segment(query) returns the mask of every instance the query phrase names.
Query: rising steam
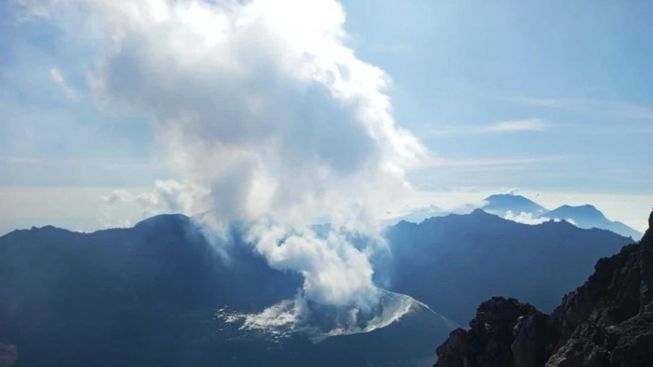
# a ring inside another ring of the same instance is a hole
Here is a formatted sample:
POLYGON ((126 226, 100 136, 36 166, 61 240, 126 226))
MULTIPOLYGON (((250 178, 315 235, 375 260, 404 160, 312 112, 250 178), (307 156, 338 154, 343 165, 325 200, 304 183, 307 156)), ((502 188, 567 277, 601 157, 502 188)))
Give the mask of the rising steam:
POLYGON ((248 238, 273 268, 300 272, 304 278, 301 300, 365 312, 379 303, 379 291, 372 282, 373 271, 369 258, 375 246, 354 246, 350 240, 352 232, 380 239, 378 218, 386 202, 411 189, 403 174, 426 153, 414 136, 396 126, 385 90, 389 79, 381 69, 360 60, 346 44, 345 15, 341 5, 334 0, 181 1, 62 0, 28 5, 34 14, 47 17, 65 29, 74 41, 93 43, 96 63, 87 74, 97 101, 143 112, 151 118, 159 138, 169 146, 170 160, 184 181, 175 185, 174 197, 183 197, 183 208, 196 212, 208 212, 212 223, 247 222, 248 238), (311 225, 320 222, 329 222, 328 233, 318 235, 311 225), (194 188, 187 192, 176 192, 185 187, 194 188))

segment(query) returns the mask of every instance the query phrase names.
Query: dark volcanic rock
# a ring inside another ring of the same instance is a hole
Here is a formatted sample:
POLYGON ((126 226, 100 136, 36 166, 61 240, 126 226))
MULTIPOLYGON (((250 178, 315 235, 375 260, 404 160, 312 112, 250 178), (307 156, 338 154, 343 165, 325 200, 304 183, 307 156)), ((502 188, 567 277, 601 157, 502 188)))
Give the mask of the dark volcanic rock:
POLYGON ((551 316, 552 325, 557 328, 561 336, 558 348, 549 359, 546 366, 551 367, 576 366, 650 366, 653 362, 653 319, 651 313, 653 309, 653 237, 653 232, 649 229, 640 243, 624 247, 620 253, 610 258, 600 260, 596 266, 596 271, 584 285, 565 297, 562 303, 551 316))
POLYGON ((519 329, 519 337, 515 348, 521 359, 525 360, 532 357, 524 355, 524 351, 534 351, 539 347, 532 341, 539 340, 539 335, 532 335, 535 330, 537 334, 538 325, 544 316, 531 305, 522 303, 512 298, 494 297, 478 306, 476 317, 470 323, 469 331, 458 329, 452 332, 449 339, 437 349, 439 360, 436 366, 445 367, 471 367, 475 366, 500 367, 513 366, 513 354, 511 350, 513 342, 515 327, 519 329))
POLYGON ((548 319, 546 315, 539 312, 527 316, 523 316, 519 318, 517 323, 513 329, 513 340, 511 346, 511 350, 513 357, 514 365, 522 367, 531 367, 542 366, 546 360, 552 348, 550 341, 555 339, 555 335, 548 326, 548 319))
MULTIPOLYGON (((574 366, 601 367, 641 367, 653 365, 653 229, 649 229, 640 242, 625 246, 617 255, 599 260, 595 267, 595 271, 582 286, 565 296, 561 305, 556 308, 551 315, 544 315, 531 306, 522 304, 512 299, 494 298, 479 307, 476 318, 470 323, 470 329, 466 331, 459 329, 452 333, 447 341, 437 349, 438 357, 435 367, 488 367, 492 366, 513 367, 570 367, 574 366)), ((653 212, 649 220, 653 222, 653 212)))

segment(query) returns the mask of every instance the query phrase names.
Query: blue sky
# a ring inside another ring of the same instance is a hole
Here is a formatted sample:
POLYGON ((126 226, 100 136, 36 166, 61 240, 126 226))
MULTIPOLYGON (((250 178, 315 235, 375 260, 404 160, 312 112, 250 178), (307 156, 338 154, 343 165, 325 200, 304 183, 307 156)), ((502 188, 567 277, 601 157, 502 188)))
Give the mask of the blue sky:
MULTIPOLYGON (((392 80, 389 92, 397 125, 409 129, 436 158, 430 166, 410 173, 411 182, 424 191, 485 193, 518 188, 553 204, 567 199, 599 202, 609 209, 607 213, 637 226, 644 222, 637 219, 653 202, 653 165, 649 161, 653 153, 653 4, 649 1, 614 2, 602 1, 495 1, 387 1, 355 0, 342 2, 346 15, 346 43, 359 58, 384 70, 392 80)), ((0 2, 0 164, 0 195, 14 207, 29 201, 25 208, 3 207, 2 229, 59 220, 62 214, 49 209, 61 205, 62 196, 78 203, 73 214, 60 224, 86 229, 105 224, 96 212, 101 192, 147 190, 155 181, 180 178, 161 161, 163 147, 148 116, 127 106, 106 105, 91 93, 88 74, 95 64, 93 44, 76 43, 59 27, 38 19, 24 19, 21 7, 11 2, 0 2), (35 188, 53 195, 41 194, 36 204, 33 194, 35 188)), ((143 215, 131 206, 111 214, 133 219, 143 215)))
POLYGON ((385 2, 381 1, 351 1, 345 3, 348 13, 348 23, 356 49, 362 57, 384 68, 394 80, 392 94, 397 120, 415 132, 431 149, 444 157, 463 160, 503 160, 532 158, 535 163, 513 168, 501 167, 501 173, 488 175, 478 172, 468 172, 462 177, 454 172, 445 174, 446 180, 433 180, 433 186, 493 186, 510 185, 543 189, 581 190, 649 193, 653 167, 644 161, 653 151, 653 41, 652 4, 648 2, 564 2, 505 1, 493 2, 437 1, 385 2), (502 121, 524 121, 522 131, 516 123, 514 129, 492 130, 487 127, 502 121))

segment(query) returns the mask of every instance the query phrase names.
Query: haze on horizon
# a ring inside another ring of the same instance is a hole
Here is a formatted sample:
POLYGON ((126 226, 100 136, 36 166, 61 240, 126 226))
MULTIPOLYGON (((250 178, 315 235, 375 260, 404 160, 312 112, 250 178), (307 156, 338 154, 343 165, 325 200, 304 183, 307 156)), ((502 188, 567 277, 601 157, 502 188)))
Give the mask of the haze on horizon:
MULTIPOLYGON (((356 108, 342 110, 328 98, 286 83, 286 74, 261 73, 250 79, 267 97, 284 90, 278 101, 299 106, 317 133, 316 142, 328 136, 334 146, 341 141, 345 150, 296 144, 306 137, 290 123, 282 138, 294 149, 279 151, 299 165, 328 162, 335 184, 324 188, 340 198, 351 192, 336 186, 341 181, 360 183, 359 177, 385 177, 386 171, 369 168, 369 161, 396 164, 405 175, 391 175, 398 185, 369 198, 396 191, 404 179, 415 188, 388 208, 378 208, 381 217, 431 205, 453 208, 497 192, 518 191, 551 208, 561 204, 595 204, 610 217, 642 230, 653 199, 650 189, 653 167, 647 161, 653 154, 653 23, 653 6, 650 2, 610 3, 553 1, 548 3, 428 1, 400 2, 367 0, 334 2, 346 19, 340 30, 340 14, 326 1, 330 16, 321 25, 310 22, 311 9, 298 9, 290 2, 271 13, 293 20, 296 27, 323 27, 317 36, 337 41, 332 53, 318 50, 323 57, 342 58, 365 77, 360 80, 366 88, 333 87, 336 92, 360 94, 376 107, 387 95, 390 114, 370 125, 387 127, 385 141, 370 139, 346 119, 357 117, 356 108), (411 135, 427 154, 415 164, 402 161, 416 152, 411 135), (326 116, 313 113, 324 106, 333 106, 326 116), (334 117, 344 122, 331 130, 334 117), (307 151, 315 152, 315 160, 306 159, 307 151)), ((191 202, 198 189, 185 181, 202 169, 179 170, 179 161, 189 150, 175 150, 171 160, 169 134, 156 121, 171 114, 161 107, 154 111, 142 107, 153 101, 179 107, 176 95, 186 97, 185 106, 197 107, 202 94, 224 91, 215 85, 236 86, 241 79, 214 73, 211 65, 191 84, 193 74, 177 73, 136 52, 124 54, 134 58, 112 59, 106 44, 91 26, 77 34, 66 27, 79 24, 79 12, 61 12, 53 21, 46 1, 13 1, 0 2, 0 192, 0 234, 18 228, 49 224, 84 230, 127 225, 156 212, 197 210, 191 202), (141 70, 156 70, 139 84, 130 84, 141 70), (125 87, 133 88, 144 98, 138 102, 125 87), (209 75, 211 84, 200 79, 209 75), (107 72, 106 64, 116 66, 107 72)), ((184 13, 193 31, 208 37, 217 31, 201 0, 195 10, 184 13)), ((233 131, 197 130, 177 141, 190 146, 193 139, 206 133, 260 144, 256 131, 232 135, 233 131)), ((252 89, 244 88, 222 98, 230 104, 244 99, 252 89)), ((297 208, 291 203, 262 207, 290 215, 297 208)), ((262 55, 256 47, 239 49, 234 55, 241 57, 262 55)), ((153 54, 166 49, 170 44, 143 41, 153 54)), ((100 11, 92 14, 107 25, 117 20, 100 11)), ((303 186, 305 182, 280 180, 280 184, 303 186)), ((144 39, 156 36, 145 31, 136 35, 144 39)), ((239 215, 240 203, 226 215, 239 215)), ((299 40, 288 40, 289 45, 304 47, 299 40)), ((234 192, 227 184, 222 192, 234 192)), ((204 176, 199 182, 214 182, 204 176)))

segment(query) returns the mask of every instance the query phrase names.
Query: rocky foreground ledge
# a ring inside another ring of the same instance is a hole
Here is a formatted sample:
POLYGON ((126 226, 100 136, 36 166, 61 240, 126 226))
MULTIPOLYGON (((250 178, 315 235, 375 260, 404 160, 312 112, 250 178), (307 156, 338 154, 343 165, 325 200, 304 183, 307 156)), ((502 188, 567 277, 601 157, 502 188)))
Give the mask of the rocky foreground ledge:
POLYGON ((649 220, 649 228, 639 243, 627 245, 617 255, 599 260, 595 267, 595 271, 583 285, 564 297, 562 303, 549 315, 543 314, 532 306, 513 299, 495 297, 481 304, 467 331, 460 329, 454 330, 446 341, 437 348, 438 359, 435 367, 593 367, 653 367, 653 212, 649 220))

